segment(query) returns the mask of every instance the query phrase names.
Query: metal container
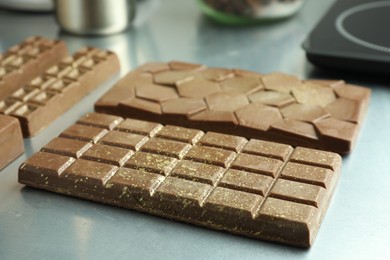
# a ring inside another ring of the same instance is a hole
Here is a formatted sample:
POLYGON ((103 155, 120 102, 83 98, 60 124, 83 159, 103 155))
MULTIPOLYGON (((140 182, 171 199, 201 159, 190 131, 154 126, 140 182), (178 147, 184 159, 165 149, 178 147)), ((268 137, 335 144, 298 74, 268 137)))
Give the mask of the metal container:
POLYGON ((135 15, 136 6, 134 0, 55 0, 55 11, 57 20, 62 29, 70 33, 82 35, 106 35, 118 33, 128 28, 135 15))
POLYGON ((301 8, 305 1, 303 0, 245 0, 247 1, 239 0, 197 0, 200 7, 204 13, 216 21, 231 24, 242 24, 255 23, 257 22, 279 20, 290 16, 296 13, 301 8))

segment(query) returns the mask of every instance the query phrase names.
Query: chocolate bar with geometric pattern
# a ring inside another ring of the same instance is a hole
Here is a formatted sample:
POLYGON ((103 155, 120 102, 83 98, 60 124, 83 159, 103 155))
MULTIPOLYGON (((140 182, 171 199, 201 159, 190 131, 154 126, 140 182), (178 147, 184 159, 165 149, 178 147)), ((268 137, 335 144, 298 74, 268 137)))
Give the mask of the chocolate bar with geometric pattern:
POLYGON ((24 152, 23 136, 21 131, 19 121, 15 118, 3 115, 0 115, 0 171, 8 164, 15 159, 24 152))
POLYGON ((95 48, 83 48, 70 57, 63 58, 60 62, 26 84, 19 88, 7 97, 0 101, 0 113, 17 117, 20 121, 24 136, 27 137, 35 135, 76 103, 82 98, 110 77, 119 71, 119 62, 117 56, 112 52, 95 48))
POLYGON ((332 151, 342 154, 350 152, 356 141, 358 132, 367 110, 371 89, 347 84, 343 81, 301 80, 296 77, 281 73, 274 73, 265 75, 253 72, 234 69, 208 68, 202 65, 179 62, 168 63, 152 63, 146 64, 131 72, 122 79, 99 100, 95 104, 95 111, 163 123, 196 128, 204 130, 239 135, 248 138, 253 138, 285 143, 294 146, 302 146, 332 151))
POLYGON ((165 126, 155 123, 102 114, 92 113, 84 116, 22 164, 19 170, 19 182, 29 186, 140 211, 177 220, 250 237, 307 247, 313 243, 332 196, 341 172, 341 157, 335 153, 299 147, 295 149, 288 145, 211 132, 174 126, 165 126))
POLYGON ((38 76, 52 66, 56 64, 67 55, 67 50, 64 42, 59 40, 52 40, 36 36, 25 39, 23 42, 8 49, 4 54, 0 55, 0 99, 3 99, 29 81, 38 76))

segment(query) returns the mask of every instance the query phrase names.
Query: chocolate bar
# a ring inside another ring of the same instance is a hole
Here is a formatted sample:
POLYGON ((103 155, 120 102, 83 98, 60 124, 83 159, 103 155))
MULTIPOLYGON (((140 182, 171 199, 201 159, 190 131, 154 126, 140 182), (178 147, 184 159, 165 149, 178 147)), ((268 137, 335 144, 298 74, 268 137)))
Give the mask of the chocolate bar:
POLYGON ((35 135, 76 103, 83 97, 94 89, 100 84, 119 71, 120 66, 117 56, 113 52, 87 47, 77 52, 71 57, 67 57, 41 75, 35 78, 15 91, 11 95, 0 101, 0 113, 17 117, 20 120, 24 136, 27 137, 35 135))
POLYGON ((0 115, 0 171, 7 165, 15 159, 24 152, 23 138, 19 122, 16 118, 11 117, 3 115, 0 115))
POLYGON ((248 140, 242 137, 167 125, 103 114, 91 113, 84 116, 41 149, 21 165, 19 171, 19 182, 29 186, 77 197, 140 211, 211 228, 260 239, 307 247, 313 243, 340 175, 341 157, 335 153, 299 147, 295 149, 288 145, 252 139, 248 140))
POLYGON ((3 99, 21 86, 39 75, 58 62, 67 55, 67 50, 64 42, 59 40, 52 40, 36 36, 28 38, 21 43, 10 48, 2 55, 0 55, 0 99, 3 99))
POLYGON ((169 63, 152 63, 146 64, 131 72, 122 79, 100 99, 95 104, 95 111, 127 117, 199 129, 243 136, 243 137, 260 139, 285 143, 294 146, 301 146, 332 151, 342 154, 350 152, 355 144, 358 132, 366 113, 371 91, 367 88, 347 84, 343 81, 317 80, 304 80, 282 73, 263 74, 235 69, 209 68, 203 65, 178 62, 169 63))

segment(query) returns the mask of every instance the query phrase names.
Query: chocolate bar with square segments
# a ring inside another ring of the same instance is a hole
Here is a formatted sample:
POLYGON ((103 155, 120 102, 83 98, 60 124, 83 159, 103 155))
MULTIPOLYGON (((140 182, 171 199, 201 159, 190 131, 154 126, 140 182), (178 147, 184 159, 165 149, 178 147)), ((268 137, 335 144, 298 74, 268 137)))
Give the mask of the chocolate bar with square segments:
POLYGON ((0 99, 3 99, 34 78, 46 71, 47 69, 56 64, 67 55, 67 50, 64 42, 59 40, 52 40, 41 37, 35 36, 26 39, 22 42, 10 48, 2 55, 0 55, 0 99))
MULTIPOLYGON (((288 145, 239 137, 211 132, 205 133, 195 129, 158 125, 145 121, 133 120, 131 124, 122 125, 126 120, 116 116, 92 113, 83 117, 22 164, 19 170, 19 182, 31 186, 56 192, 141 211, 207 227, 226 231, 246 236, 306 247, 313 243, 340 175, 341 157, 334 153, 298 147, 294 149, 288 145)), ((218 77, 225 75, 215 72, 218 77)))
MULTIPOLYGON (((76 52, 73 56, 64 58, 57 64, 49 68, 43 73, 18 89, 3 100, 0 100, 0 113, 7 114, 19 118, 24 136, 27 137, 35 135, 76 103, 87 94, 117 72, 119 71, 119 62, 117 56, 111 52, 94 48, 87 47, 76 52)), ((97 124, 105 124, 97 119, 85 118, 83 122, 87 125, 91 125, 90 122, 95 120, 97 124)), ((107 126, 108 129, 113 126, 107 126)))
MULTIPOLYGON (((166 64, 162 63, 148 63, 129 73, 95 103, 95 110, 99 112, 110 113, 125 117, 200 129, 204 131, 213 131, 221 133, 285 143, 294 146, 302 146, 332 151, 345 154, 351 151, 356 141, 358 132, 366 113, 370 96, 370 89, 347 84, 343 81, 304 80, 282 73, 274 73, 265 75, 249 71, 211 68, 197 64, 171 62, 166 64)), ((222 145, 209 143, 211 146, 222 145)))

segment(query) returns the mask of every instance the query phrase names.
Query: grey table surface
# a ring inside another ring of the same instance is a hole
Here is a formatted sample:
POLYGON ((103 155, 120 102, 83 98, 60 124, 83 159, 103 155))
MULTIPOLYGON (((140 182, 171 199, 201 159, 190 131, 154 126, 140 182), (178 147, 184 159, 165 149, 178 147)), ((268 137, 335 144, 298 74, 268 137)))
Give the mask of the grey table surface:
POLYGON ((388 135, 390 127, 390 82, 382 78, 320 71, 309 64, 300 45, 306 36, 333 1, 308 1, 298 15, 286 21, 270 25, 233 28, 214 24, 204 17, 197 8, 194 1, 152 0, 142 2, 133 28, 127 32, 103 38, 85 38, 68 35, 60 31, 52 14, 35 14, 0 11, 0 51, 4 50, 31 35, 38 35, 65 40, 72 52, 85 45, 107 48, 118 52, 122 66, 121 75, 144 62, 161 60, 166 61, 173 59, 204 63, 213 66, 237 67, 263 72, 282 71, 306 78, 345 78, 353 83, 368 86, 373 90, 370 107, 356 147, 353 153, 343 159, 343 173, 337 189, 314 245, 308 250, 255 240, 172 221, 166 219, 25 187, 17 182, 17 169, 23 161, 85 113, 93 110, 93 104, 117 79, 111 80, 86 97, 37 136, 25 141, 26 152, 11 164, 0 172, 0 259, 253 259, 390 259, 390 139, 388 135))

